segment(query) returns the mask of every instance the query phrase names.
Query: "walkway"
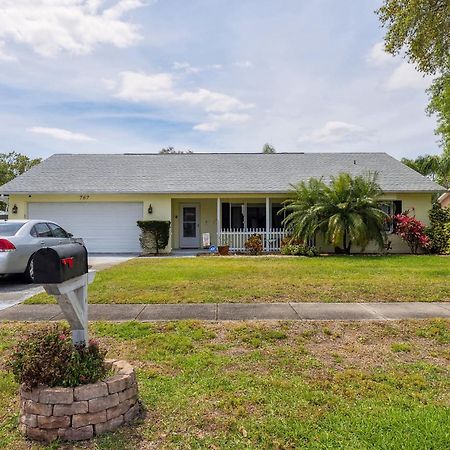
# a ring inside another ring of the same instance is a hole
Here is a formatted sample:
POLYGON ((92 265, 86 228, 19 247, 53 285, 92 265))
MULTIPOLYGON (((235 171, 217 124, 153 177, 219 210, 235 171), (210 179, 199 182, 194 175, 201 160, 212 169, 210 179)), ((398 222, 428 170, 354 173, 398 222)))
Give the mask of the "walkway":
MULTIPOLYGON (((396 303, 294 303, 250 304, 236 303, 202 304, 93 304, 89 306, 89 320, 94 321, 127 321, 131 320, 144 321, 179 320, 189 319, 214 321, 231 320, 373 320, 391 320, 433 318, 450 318, 450 302, 429 303, 417 302, 398 302, 396 303)), ((63 316, 58 305, 25 305, 21 304, 0 311, 0 321, 37 321, 62 320, 63 316)))

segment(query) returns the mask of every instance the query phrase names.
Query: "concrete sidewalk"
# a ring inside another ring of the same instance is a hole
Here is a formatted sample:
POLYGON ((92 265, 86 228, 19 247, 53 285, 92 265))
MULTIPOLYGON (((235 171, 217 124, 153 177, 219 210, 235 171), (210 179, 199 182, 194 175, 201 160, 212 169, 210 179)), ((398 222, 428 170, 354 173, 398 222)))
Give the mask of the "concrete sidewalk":
MULTIPOLYGON (((94 321, 128 321, 133 320, 144 321, 184 320, 189 319, 215 321, 238 320, 350 320, 356 321, 369 320, 391 320, 433 318, 450 318, 450 302, 423 303, 419 302, 398 302, 396 303, 276 303, 254 304, 233 303, 195 304, 95 304, 89 305, 89 320, 94 321)), ((20 304, 0 311, 0 321, 39 321, 60 320, 64 318, 59 305, 24 305, 20 304)))

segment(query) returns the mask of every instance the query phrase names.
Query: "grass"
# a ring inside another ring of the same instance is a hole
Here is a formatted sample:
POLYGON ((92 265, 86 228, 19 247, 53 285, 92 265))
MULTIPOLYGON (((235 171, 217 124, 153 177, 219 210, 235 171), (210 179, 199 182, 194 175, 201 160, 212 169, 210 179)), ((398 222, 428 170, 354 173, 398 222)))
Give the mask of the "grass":
MULTIPOLYGON (((133 426, 73 447, 56 444, 47 448, 123 449, 146 448, 185 449, 398 449, 437 450, 450 448, 450 357, 445 336, 450 334, 450 321, 442 320, 395 322, 326 322, 235 323, 209 324, 194 322, 160 323, 94 323, 90 331, 109 351, 109 356, 127 359, 137 368, 140 396, 146 409, 145 416, 133 426), (407 341, 411 346, 408 352, 392 352, 392 345, 407 341)), ((23 440, 17 432, 17 387, 0 362, 0 447, 15 450, 43 448, 23 440)), ((42 324, 3 324, 0 336, 0 361, 4 361, 8 349, 30 329, 42 324)))
MULTIPOLYGON (((173 303, 258 302, 323 302, 446 301, 450 300, 450 284, 447 277, 450 272, 450 258, 438 256, 364 256, 305 258, 297 257, 220 257, 135 259, 98 273, 90 289, 90 303, 173 303)), ((43 293, 29 299, 26 303, 51 303, 55 300, 43 293)))

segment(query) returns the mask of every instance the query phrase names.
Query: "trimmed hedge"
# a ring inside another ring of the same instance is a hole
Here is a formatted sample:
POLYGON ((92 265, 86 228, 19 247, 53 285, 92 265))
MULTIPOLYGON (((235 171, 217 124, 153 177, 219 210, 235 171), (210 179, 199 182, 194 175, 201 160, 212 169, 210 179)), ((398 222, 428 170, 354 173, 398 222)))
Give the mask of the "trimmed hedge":
POLYGON ((436 201, 429 212, 430 226, 425 230, 430 240, 430 251, 433 253, 442 254, 446 254, 450 253, 450 209, 444 208, 436 201))
POLYGON ((161 249, 162 250, 167 247, 170 235, 170 221, 156 221, 153 220, 149 221, 137 221, 137 224, 141 230, 140 243, 144 253, 152 253, 152 249, 157 255, 161 249))

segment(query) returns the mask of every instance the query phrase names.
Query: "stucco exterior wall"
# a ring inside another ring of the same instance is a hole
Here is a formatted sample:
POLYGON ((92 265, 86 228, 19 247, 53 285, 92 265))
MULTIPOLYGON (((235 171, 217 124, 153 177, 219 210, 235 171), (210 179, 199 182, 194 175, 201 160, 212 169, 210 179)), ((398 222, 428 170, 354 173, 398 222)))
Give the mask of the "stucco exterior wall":
POLYGON ((442 196, 443 197, 440 201, 442 207, 446 208, 450 208, 450 193, 447 193, 442 196))
MULTIPOLYGON (((115 202, 142 202, 143 214, 143 220, 167 220, 171 221, 171 197, 167 195, 132 194, 114 195, 102 195, 98 194, 80 195, 61 195, 38 194, 34 195, 11 195, 9 199, 9 219, 28 219, 28 204, 32 203, 49 202, 72 202, 76 203, 115 202), (12 209, 15 204, 18 210, 16 215, 12 213, 12 209), (147 213, 150 203, 152 206, 152 214, 147 213)), ((172 246, 171 239, 165 251, 170 253, 172 246)))
MULTIPOLYGON (((9 219, 27 219, 28 209, 28 204, 35 202, 75 202, 79 203, 98 202, 143 202, 143 220, 171 220, 171 237, 166 252, 174 248, 179 248, 180 226, 180 206, 184 203, 197 203, 200 208, 200 240, 202 233, 209 232, 211 236, 211 243, 216 245, 217 215, 217 197, 220 197, 222 202, 238 203, 244 201, 251 203, 264 203, 266 195, 257 194, 235 194, 231 197, 226 194, 193 194, 188 196, 184 195, 129 194, 104 195, 94 194, 88 196, 72 195, 59 195, 41 194, 37 195, 11 195, 9 199, 9 219), (18 211, 16 215, 11 212, 13 205, 17 205, 18 211), (152 214, 148 214, 148 208, 151 203, 153 210, 152 214)), ((431 207, 432 195, 420 193, 404 193, 392 194, 387 193, 383 196, 387 200, 401 200, 403 210, 414 208, 415 216, 426 224, 429 224, 428 212, 431 207)), ((391 253, 405 253, 409 252, 408 246, 395 235, 391 235, 392 247, 391 253)), ((267 194, 272 203, 279 203, 285 199, 287 195, 279 195, 267 194)), ((376 246, 371 245, 366 248, 366 252, 377 252, 376 246)), ((320 250, 327 251, 334 250, 328 246, 322 245, 320 250)))

